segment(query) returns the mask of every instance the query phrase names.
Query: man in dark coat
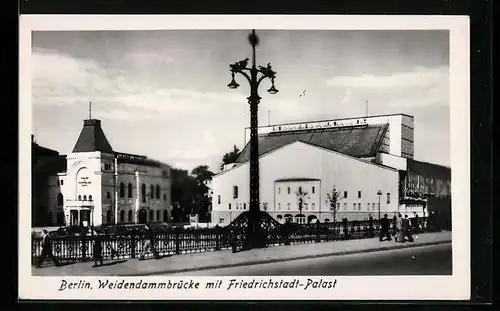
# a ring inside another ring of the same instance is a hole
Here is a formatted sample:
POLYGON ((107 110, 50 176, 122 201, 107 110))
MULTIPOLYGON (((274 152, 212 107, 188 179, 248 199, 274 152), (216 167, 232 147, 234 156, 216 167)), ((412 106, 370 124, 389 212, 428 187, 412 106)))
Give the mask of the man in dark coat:
POLYGON ((348 239, 349 236, 348 231, 348 221, 347 217, 346 217, 342 219, 344 235, 344 239, 348 239))
POLYGON ((160 257, 156 249, 155 244, 155 234, 151 227, 148 225, 145 226, 144 239, 144 246, 143 251, 139 258, 141 260, 145 259, 145 256, 147 252, 151 252, 153 255, 155 259, 159 259, 160 257))
POLYGON ((102 250, 102 236, 99 234, 98 233, 94 240, 93 249, 93 255, 94 263, 93 267, 97 267, 98 266, 98 262, 102 265, 103 265, 102 250))
POLYGON ((386 240, 392 240, 392 238, 389 230, 390 228, 390 222, 387 214, 384 214, 384 216, 381 220, 380 218, 380 231, 379 240, 382 242, 385 236, 386 240))
POLYGON ((42 233, 43 238, 42 241, 42 251, 37 264, 37 267, 41 267, 42 264, 46 258, 48 258, 52 260, 55 266, 60 266, 60 264, 56 257, 53 255, 52 248, 52 244, 51 239, 47 231, 48 230, 43 230, 42 233))
POLYGON ((408 215, 405 215, 405 216, 402 223, 402 237, 401 242, 403 242, 408 238, 407 240, 411 242, 413 242, 413 238, 411 233, 410 222, 408 218, 408 215))
POLYGON ((372 237, 374 236, 373 218, 371 214, 369 214, 369 236, 372 237))

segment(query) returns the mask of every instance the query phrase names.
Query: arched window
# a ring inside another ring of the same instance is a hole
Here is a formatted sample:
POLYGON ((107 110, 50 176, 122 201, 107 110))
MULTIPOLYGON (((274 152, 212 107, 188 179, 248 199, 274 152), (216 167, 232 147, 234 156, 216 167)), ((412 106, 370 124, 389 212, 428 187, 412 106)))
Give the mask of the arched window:
POLYGON ((150 197, 152 200, 155 196, 155 190, 154 185, 151 184, 150 187, 150 197))
POLYGON ((150 222, 154 221, 154 214, 153 210, 150 210, 149 215, 149 220, 150 222))
POLYGON ((111 193, 108 191, 106 195, 106 196, 108 200, 111 199, 111 193))
POLYGON ((94 200, 92 199, 92 195, 89 195, 89 201, 90 201, 94 200))
POLYGON ((163 200, 166 201, 167 201, 167 195, 165 194, 163 194, 163 200))
POLYGON ((82 197, 81 199, 81 195, 78 195, 78 201, 81 201, 82 197))
POLYGON ((129 183, 128 186, 128 198, 133 198, 133 188, 131 183, 129 183))
POLYGON ((57 206, 63 206, 63 200, 64 202, 63 196, 60 192, 57 196, 57 206))
POLYGON ((109 224, 112 222, 112 214, 111 210, 108 210, 106 213, 106 223, 109 224))
POLYGON ((129 223, 133 222, 133 214, 132 210, 129 210, 128 213, 128 222, 131 222, 129 223))
POLYGON ((156 199, 160 199, 161 198, 160 191, 160 186, 158 185, 156 185, 156 199))
POLYGON ((60 185, 64 185, 64 180, 61 180, 60 183, 60 185))
POLYGON ((143 184, 141 186, 141 199, 144 204, 146 201, 146 186, 147 185, 143 184))
POLYGON ((168 212, 169 211, 165 210, 163 212, 163 220, 164 222, 168 222, 168 212))
POLYGON ((120 212, 120 221, 122 224, 125 220, 125 212, 126 211, 122 210, 120 212))
POLYGON ((119 189, 120 195, 119 193, 120 197, 120 198, 124 198, 125 196, 125 186, 123 182, 121 183, 120 184, 119 189))
POLYGON ((161 217, 161 213, 160 210, 157 210, 156 213, 156 220, 159 221, 160 221, 161 217))
POLYGON ((85 194, 83 197, 83 201, 87 201, 87 197, 85 194))

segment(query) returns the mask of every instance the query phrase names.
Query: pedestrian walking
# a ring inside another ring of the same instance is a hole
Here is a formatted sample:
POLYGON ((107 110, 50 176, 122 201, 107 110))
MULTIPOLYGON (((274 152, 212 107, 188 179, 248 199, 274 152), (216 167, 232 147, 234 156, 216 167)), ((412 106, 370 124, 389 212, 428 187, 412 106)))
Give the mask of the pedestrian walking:
POLYGON ((371 214, 369 214, 369 233, 370 237, 374 237, 374 231, 373 222, 373 218, 371 214))
POLYGON ((47 230, 43 229, 45 230, 42 230, 42 251, 37 263, 37 267, 41 267, 42 264, 46 258, 48 258, 53 261, 54 265, 56 266, 60 266, 60 264, 56 257, 53 255, 52 246, 52 242, 47 230))
POLYGON ((93 267, 97 267, 98 265, 99 262, 101 266, 102 264, 103 266, 102 247, 102 241, 103 243, 102 235, 98 234, 97 234, 94 240, 93 247, 93 255, 94 263, 93 267))
POLYGON ((390 232, 390 222, 387 214, 384 214, 384 216, 381 220, 380 218, 380 231, 379 240, 382 242, 385 236, 386 240, 392 240, 392 238, 390 232))
POLYGON ((395 241, 398 242, 404 242, 403 237, 404 237, 403 228, 403 219, 401 214, 398 214, 398 216, 396 222, 396 237, 395 241))
POLYGON ((402 237, 401 241, 404 242, 406 241, 406 238, 408 238, 407 240, 411 242, 413 242, 413 238, 411 233, 410 220, 408 219, 408 215, 405 214, 405 216, 402 223, 402 237))
POLYGON ((145 226, 144 241, 143 251, 141 254, 139 258, 140 260, 144 260, 145 258, 146 253, 151 252, 153 256, 155 259, 159 259, 160 257, 156 249, 155 244, 155 234, 151 227, 148 225, 145 226))
POLYGON ((395 237, 396 237, 397 233, 398 233, 397 226, 397 217, 398 216, 394 215, 392 221, 392 236, 395 237))
POLYGON ((420 231, 420 223, 418 214, 415 212, 414 211, 414 215, 412 219, 411 220, 412 232, 413 234, 421 232, 420 231))
POLYGON ((348 239, 348 221, 347 217, 346 217, 342 219, 343 227, 344 236, 343 237, 344 239, 348 239))

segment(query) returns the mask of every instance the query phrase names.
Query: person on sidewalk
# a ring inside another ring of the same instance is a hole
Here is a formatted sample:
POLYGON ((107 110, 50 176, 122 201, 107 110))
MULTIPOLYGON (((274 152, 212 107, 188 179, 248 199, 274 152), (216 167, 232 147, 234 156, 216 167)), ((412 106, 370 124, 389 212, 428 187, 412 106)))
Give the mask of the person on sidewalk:
POLYGON ((414 223, 414 233, 420 233, 420 220, 418 215, 415 211, 414 214, 414 219, 413 217, 414 223))
POLYGON ((383 241, 384 237, 389 241, 393 239, 392 238, 390 232, 390 222, 387 214, 384 214, 384 216, 380 221, 380 231, 379 240, 382 241, 383 241))
POLYGON ((398 216, 394 215, 391 224, 392 222, 392 235, 395 239, 398 233, 397 228, 397 217, 398 216))
POLYGON ((374 233, 373 218, 371 214, 369 214, 369 236, 370 238, 374 237, 374 233))
POLYGON ((152 256, 156 259, 159 259, 160 257, 156 249, 155 244, 155 234, 151 227, 148 225, 145 226, 144 244, 143 251, 140 256, 139 259, 144 261, 146 253, 150 252, 154 255, 152 256))
POLYGON ((403 219, 401 214, 398 214, 398 217, 396 223, 396 236, 395 241, 398 242, 404 242, 403 222, 403 219))
POLYGON ((60 266, 60 264, 56 257, 53 255, 52 246, 52 242, 47 230, 43 229, 45 230, 42 230, 42 250, 41 255, 39 258, 36 267, 40 268, 45 259, 48 258, 52 260, 55 266, 60 266))
POLYGON ((406 238, 408 238, 407 240, 411 242, 413 242, 413 238, 411 232, 410 221, 408 217, 409 216, 405 214, 405 216, 403 220, 402 231, 403 235, 401 241, 404 242, 406 241, 406 238))
POLYGON ((342 219, 343 227, 343 233, 344 231, 343 239, 347 239, 349 238, 348 229, 348 221, 347 217, 345 217, 342 219))
POLYGON ((94 240, 93 247, 93 255, 94 263, 93 267, 98 267, 98 261, 102 267, 103 263, 102 252, 102 236, 99 234, 98 233, 94 240))

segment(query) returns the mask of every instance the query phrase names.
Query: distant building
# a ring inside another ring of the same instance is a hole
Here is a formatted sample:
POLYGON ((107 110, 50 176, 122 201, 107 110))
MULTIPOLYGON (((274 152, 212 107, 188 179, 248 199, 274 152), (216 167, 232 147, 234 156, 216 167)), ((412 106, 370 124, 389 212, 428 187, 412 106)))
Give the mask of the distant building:
MULTIPOLYGON (((397 114, 354 118, 347 118, 323 121, 272 125, 259 128, 260 186, 260 207, 280 222, 310 223, 314 221, 327 222, 347 217, 349 221, 367 219, 370 214, 376 219, 386 213, 391 217, 397 213, 427 215, 429 208, 429 197, 439 197, 450 203, 450 168, 414 160, 413 117, 405 114, 397 114), (335 210, 331 208, 327 196, 335 188, 340 194, 335 210), (303 203, 300 210, 299 197, 303 203), (420 190, 412 192, 414 188, 420 190)), ((213 197, 212 222, 227 224, 249 208, 249 161, 250 147, 247 143, 234 165, 229 165, 220 173, 213 177, 213 197)))
POLYGON ((43 151, 38 145, 34 145, 38 153, 33 155, 34 170, 33 199, 33 225, 94 225, 120 223, 166 222, 170 220, 171 206, 171 166, 139 155, 116 152, 111 147, 102 129, 100 120, 89 119, 84 121, 84 125, 72 153, 59 156, 57 152, 43 151))

